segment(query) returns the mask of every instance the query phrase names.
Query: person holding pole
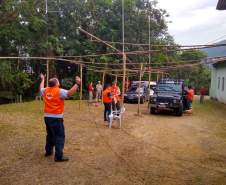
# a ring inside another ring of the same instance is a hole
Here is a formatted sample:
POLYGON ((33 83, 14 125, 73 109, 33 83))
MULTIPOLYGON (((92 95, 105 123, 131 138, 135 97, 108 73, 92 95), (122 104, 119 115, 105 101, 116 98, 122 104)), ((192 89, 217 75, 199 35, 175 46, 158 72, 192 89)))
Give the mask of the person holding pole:
POLYGON ((41 96, 43 96, 44 104, 44 119, 46 126, 47 137, 46 135, 45 157, 51 156, 53 153, 53 149, 55 146, 55 162, 60 162, 67 161, 70 159, 69 158, 63 155, 63 152, 65 140, 64 122, 63 118, 64 110, 64 99, 71 96, 76 92, 81 81, 79 77, 76 77, 76 84, 73 85, 70 90, 67 90, 59 88, 60 84, 58 79, 56 78, 51 78, 48 82, 48 87, 44 88, 45 78, 43 74, 41 74, 40 77, 41 78, 40 91, 41 96))

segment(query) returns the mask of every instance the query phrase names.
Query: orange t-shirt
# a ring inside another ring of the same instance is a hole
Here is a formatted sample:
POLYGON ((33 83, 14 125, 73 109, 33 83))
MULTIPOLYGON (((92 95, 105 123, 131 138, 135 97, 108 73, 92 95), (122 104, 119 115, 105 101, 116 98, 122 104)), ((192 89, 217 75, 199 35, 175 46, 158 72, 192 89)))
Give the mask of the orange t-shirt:
POLYGON ((45 113, 52 114, 63 114, 64 110, 64 101, 60 96, 60 88, 58 87, 47 87, 44 92, 43 96, 45 105, 44 110, 45 113))
POLYGON ((187 96, 187 100, 192 101, 193 101, 194 95, 194 90, 193 89, 189 89, 188 92, 187 96))
POLYGON ((108 95, 112 93, 111 90, 111 88, 107 88, 107 89, 103 91, 103 102, 106 103, 111 103, 112 101, 112 97, 108 95))
POLYGON ((119 101, 120 100, 119 93, 120 95, 120 90, 118 86, 112 86, 111 89, 112 94, 114 99, 116 100, 114 101, 119 101))

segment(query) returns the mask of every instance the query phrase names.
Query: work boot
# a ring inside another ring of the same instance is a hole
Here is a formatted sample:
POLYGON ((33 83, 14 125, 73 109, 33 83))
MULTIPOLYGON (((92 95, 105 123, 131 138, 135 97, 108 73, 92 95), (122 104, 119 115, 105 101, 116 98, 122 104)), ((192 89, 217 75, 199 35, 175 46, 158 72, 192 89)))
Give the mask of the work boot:
POLYGON ((54 153, 52 152, 48 153, 45 153, 45 157, 48 157, 52 155, 54 153))
POLYGON ((55 162, 64 162, 69 161, 69 158, 65 156, 62 156, 64 157, 57 159, 59 158, 55 158, 55 162))

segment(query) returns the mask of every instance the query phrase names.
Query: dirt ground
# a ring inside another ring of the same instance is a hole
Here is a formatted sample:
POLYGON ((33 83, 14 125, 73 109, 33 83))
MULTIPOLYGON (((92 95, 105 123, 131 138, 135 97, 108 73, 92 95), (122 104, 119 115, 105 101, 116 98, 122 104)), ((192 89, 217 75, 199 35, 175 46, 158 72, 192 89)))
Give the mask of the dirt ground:
POLYGON ((102 114, 102 106, 97 107, 93 106, 88 107, 85 103, 81 106, 81 110, 78 110, 78 102, 72 101, 66 101, 65 120, 66 137, 65 154, 70 157, 70 161, 66 163, 55 163, 52 157, 48 158, 44 158, 45 131, 45 127, 42 116, 42 102, 35 102, 5 105, 0 106, 0 185, 7 185, 106 185, 172 185, 176 184, 181 185, 220 185, 226 184, 226 106, 215 102, 207 101, 203 106, 195 102, 193 115, 185 115, 182 117, 177 117, 173 115, 162 114, 158 115, 150 115, 146 104, 142 105, 142 116, 136 116, 137 104, 126 104, 126 109, 122 129, 118 129, 118 124, 114 123, 113 128, 109 129, 103 121, 102 114))

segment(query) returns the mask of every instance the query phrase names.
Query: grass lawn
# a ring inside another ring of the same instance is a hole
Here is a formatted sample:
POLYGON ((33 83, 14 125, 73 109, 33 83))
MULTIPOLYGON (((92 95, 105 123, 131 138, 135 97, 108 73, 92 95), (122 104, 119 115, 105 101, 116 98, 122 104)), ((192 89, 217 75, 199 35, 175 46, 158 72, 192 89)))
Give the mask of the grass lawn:
POLYGON ((70 157, 70 161, 66 163, 55 163, 53 157, 47 158, 44 157, 45 134, 45 126, 43 122, 43 103, 38 101, 16 104, 0 105, 0 184, 5 185, 37 185, 48 185, 57 184, 74 185, 78 184, 91 185, 107 185, 148 184, 159 185, 172 184, 185 185, 196 184, 201 185, 226 184, 226 105, 208 100, 202 106, 197 102, 194 103, 194 113, 190 115, 185 114, 182 118, 167 114, 150 115, 146 104, 141 106, 142 116, 136 116, 137 104, 126 104, 126 110, 123 121, 122 129, 118 129, 118 124, 114 123, 113 128, 109 129, 103 121, 103 106, 88 106, 84 101, 79 111, 79 106, 77 101, 66 101, 65 120, 66 137, 65 150, 65 154, 70 157))

